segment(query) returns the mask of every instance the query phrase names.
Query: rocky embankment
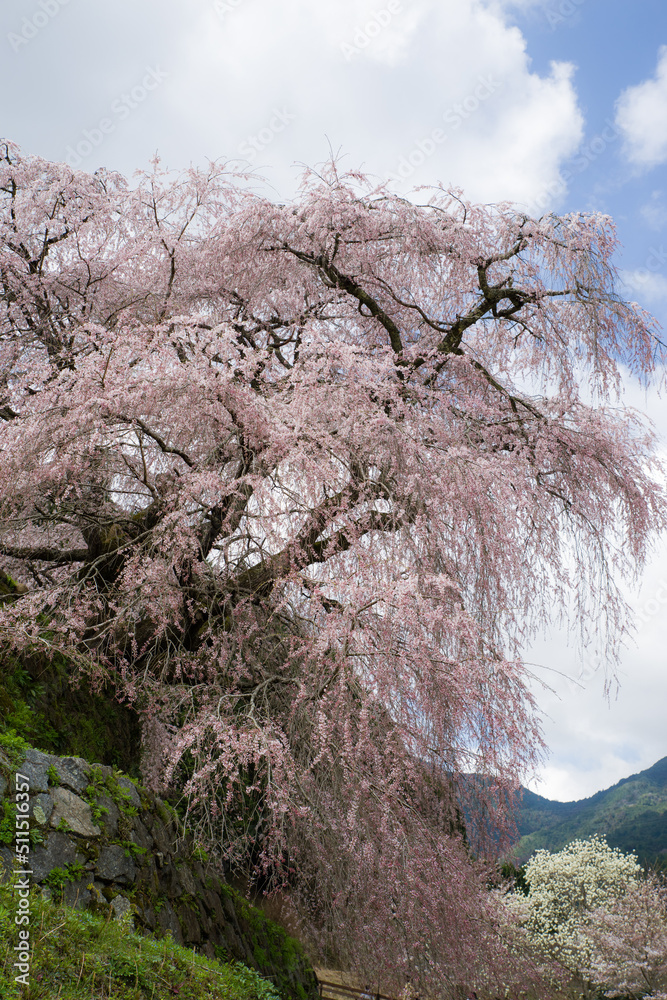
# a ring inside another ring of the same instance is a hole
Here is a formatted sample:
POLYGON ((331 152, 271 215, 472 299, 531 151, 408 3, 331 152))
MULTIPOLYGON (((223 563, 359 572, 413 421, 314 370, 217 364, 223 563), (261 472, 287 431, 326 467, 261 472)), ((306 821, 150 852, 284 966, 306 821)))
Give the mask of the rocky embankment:
POLYGON ((274 982, 284 997, 303 1000, 318 993, 315 975, 298 943, 226 884, 182 828, 177 815, 169 805, 109 766, 92 765, 80 758, 57 757, 30 748, 12 761, 0 749, 0 874, 8 875, 16 858, 17 828, 26 816, 29 822, 29 864, 34 885, 74 907, 106 910, 111 916, 130 918, 137 930, 158 935, 171 934, 177 942, 193 947, 211 957, 241 960, 274 982), (16 794, 27 785, 28 798, 16 794))

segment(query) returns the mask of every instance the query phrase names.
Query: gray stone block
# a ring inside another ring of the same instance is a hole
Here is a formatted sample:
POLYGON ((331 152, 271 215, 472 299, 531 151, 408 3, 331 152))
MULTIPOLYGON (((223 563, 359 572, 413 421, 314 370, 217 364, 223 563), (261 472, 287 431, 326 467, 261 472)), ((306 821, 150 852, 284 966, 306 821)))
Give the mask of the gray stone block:
POLYGON ((163 932, 171 931, 174 940, 179 944, 183 944, 183 938, 179 921, 173 908, 168 900, 165 900, 157 915, 158 924, 163 932))
POLYGON ((172 846, 172 842, 162 821, 156 817, 152 827, 152 833, 157 851, 164 856, 171 854, 172 846))
POLYGON ((33 871, 33 881, 42 882, 53 868, 63 868, 77 860, 77 853, 75 844, 65 833, 51 832, 48 836, 46 843, 35 848, 31 853, 29 857, 30 864, 33 871))
POLYGON ((54 765, 59 776, 61 785, 80 795, 90 783, 90 778, 89 776, 90 766, 84 759, 71 757, 73 758, 54 758, 54 765))
POLYGON ((111 905, 116 919, 121 919, 129 917, 130 925, 134 927, 134 921, 132 915, 132 906, 129 900, 120 894, 112 899, 111 905))
MULTIPOLYGON (((12 795, 16 785, 16 774, 23 777, 28 782, 30 794, 42 793, 46 793, 49 785, 47 771, 49 763, 43 764, 36 764, 26 761, 10 776, 10 783, 9 794, 12 795)), ((40 754, 41 757, 47 757, 43 754, 40 754)))
POLYGON ((195 880, 190 869, 184 864, 179 870, 179 876, 184 892, 194 896, 197 891, 195 880))
POLYGON ((125 883, 134 881, 136 874, 136 869, 133 859, 127 856, 123 847, 119 845, 110 845, 101 849, 97 864, 97 876, 105 880, 125 883))
POLYGON ((224 924, 226 919, 218 893, 210 889, 206 889, 203 894, 206 905, 213 918, 214 922, 219 925, 224 924))
POLYGON ((53 812, 54 804, 52 797, 49 794, 41 793, 32 797, 30 801, 30 815, 39 826, 45 826, 48 822, 53 812))
POLYGON ((203 931, 206 936, 210 935, 212 928, 212 924, 202 901, 198 899, 197 903, 197 907, 200 925, 203 931))
POLYGON ((181 877, 180 871, 176 867, 172 867, 167 870, 168 882, 168 889, 170 896, 177 898, 184 894, 185 890, 181 877))
POLYGON ((129 798, 131 802, 137 809, 141 809, 141 800, 137 790, 134 784, 128 777, 123 776, 118 779, 118 783, 121 789, 122 789, 129 794, 129 798))
POLYGON ((226 921, 232 924, 237 924, 237 921, 235 908, 231 898, 223 893, 221 897, 221 901, 226 917, 226 921))
POLYGON ((59 787, 51 789, 51 794, 54 804, 54 809, 50 819, 50 825, 56 829, 61 820, 65 820, 71 830, 79 835, 88 837, 99 836, 101 832, 100 827, 93 823, 90 805, 67 788, 59 787))
POLYGON ((4 882, 8 881, 11 875, 15 854, 8 848, 4 847, 0 847, 0 882, 4 882))
POLYGON ((25 759, 26 762, 45 769, 56 762, 57 758, 52 755, 43 752, 29 747, 26 752, 25 759))
POLYGON ((138 888, 151 895, 155 893, 159 892, 160 888, 154 859, 151 854, 144 857, 142 865, 137 870, 136 884, 138 888))
POLYGON ((105 911, 108 906, 108 902, 102 891, 106 888, 103 883, 97 881, 93 882, 89 880, 87 884, 87 888, 90 894, 90 901, 89 905, 92 910, 97 911, 105 911))
POLYGON ((181 925, 183 938, 184 942, 189 945, 201 943, 201 929, 198 916, 188 905, 181 905, 178 909, 178 917, 181 925))
POLYGON ((139 903, 140 922, 152 931, 154 931, 157 925, 157 918, 154 909, 148 904, 142 905, 144 904, 139 903))
POLYGON ((104 826, 105 833, 110 837, 118 837, 119 810, 111 798, 107 795, 101 795, 98 800, 98 805, 108 810, 105 814, 104 812, 99 822, 104 826))
POLYGON ((85 878, 78 881, 66 884, 63 889, 63 895, 62 900, 66 905, 80 909, 84 909, 90 907, 91 897, 91 892, 88 886, 91 880, 85 878))
POLYGON ((145 850, 150 851, 154 843, 153 839, 141 820, 137 818, 135 818, 132 830, 130 834, 130 839, 140 847, 144 848, 145 850))

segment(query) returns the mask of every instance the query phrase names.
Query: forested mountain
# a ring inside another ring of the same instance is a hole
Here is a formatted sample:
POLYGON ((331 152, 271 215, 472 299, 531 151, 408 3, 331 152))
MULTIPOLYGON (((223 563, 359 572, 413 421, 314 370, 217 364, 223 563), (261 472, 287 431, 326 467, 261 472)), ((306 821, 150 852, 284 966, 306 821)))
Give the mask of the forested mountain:
POLYGON ((651 767, 621 780, 611 787, 582 800, 567 802, 552 801, 525 789, 517 812, 517 825, 521 838, 513 850, 522 863, 538 848, 546 848, 552 851, 559 850, 575 838, 585 838, 597 833, 606 835, 608 843, 626 852, 635 851, 642 862, 667 862, 667 756, 651 767))

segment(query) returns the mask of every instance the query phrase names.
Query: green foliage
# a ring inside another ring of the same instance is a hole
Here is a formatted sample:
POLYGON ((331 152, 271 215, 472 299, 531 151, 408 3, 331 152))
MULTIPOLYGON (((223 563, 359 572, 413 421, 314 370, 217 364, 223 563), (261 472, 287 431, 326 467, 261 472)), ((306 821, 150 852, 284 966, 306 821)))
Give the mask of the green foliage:
POLYGON ((258 966, 275 968, 275 984, 279 993, 284 996, 302 995, 305 1000, 307 995, 302 985, 291 978, 290 973, 308 965, 302 946, 279 925, 269 918, 257 907, 252 905, 230 886, 224 884, 221 888, 221 894, 232 900, 239 923, 253 951, 253 956, 258 966))
POLYGON ((127 857, 137 858, 138 857, 147 854, 147 849, 129 840, 127 841, 119 841, 118 843, 124 848, 124 852, 127 857))
POLYGON ((500 868, 500 875, 503 882, 509 883, 513 891, 528 895, 530 890, 528 882, 526 878, 526 865, 518 867, 509 861, 502 861, 500 868))
POLYGON ((256 995, 257 1000, 278 1000, 278 995, 274 986, 265 979, 260 976, 253 970, 248 968, 240 963, 233 963, 234 973, 238 980, 248 992, 248 996, 256 995))
POLYGON ((99 788, 104 787, 121 813, 127 817, 132 818, 138 815, 137 807, 132 803, 132 796, 129 790, 121 786, 119 779, 122 777, 127 777, 122 771, 114 767, 111 774, 105 778, 100 774, 99 769, 92 769, 97 770, 101 778, 101 783, 97 776, 93 778, 99 788))
POLYGON ((45 697, 45 689, 43 684, 38 683, 23 663, 13 655, 6 654, 2 656, 0 668, 1 673, 0 688, 0 718, 0 730, 4 733, 14 732, 24 739, 29 745, 46 746, 56 738, 57 734, 49 720, 34 710, 36 702, 45 697))
POLYGON ((43 831, 38 826, 31 826, 29 833, 29 842, 31 850, 44 842, 45 838, 43 831))
MULTIPOLYGON (((98 823, 110 810, 99 802, 101 795, 107 795, 114 803, 120 812, 120 821, 119 825, 121 836, 127 836, 131 828, 130 820, 138 815, 138 808, 133 804, 131 793, 125 788, 120 785, 119 779, 124 775, 114 767, 110 775, 105 776, 99 766, 93 765, 89 771, 90 782, 84 791, 83 796, 90 806, 93 820, 98 823)), ((147 851, 128 839, 116 841, 124 847, 126 855, 136 857, 147 851)))
POLYGON ((198 844, 193 847, 192 855, 193 859, 198 861, 202 863, 207 863, 209 860, 209 856, 207 852, 201 845, 198 844))
POLYGON ((224 964, 203 958, 191 950, 177 945, 169 938, 159 940, 134 934, 126 923, 44 900, 37 893, 31 896, 30 942, 33 947, 29 987, 25 988, 14 983, 14 947, 18 942, 18 927, 14 924, 15 902, 8 887, 0 885, 0 996, 5 1000, 119 1000, 158 1000, 172 996, 187 1000, 280 1000, 273 986, 253 971, 238 964, 224 964))
POLYGON ((7 755, 12 766, 17 767, 24 761, 26 752, 29 746, 27 742, 12 729, 7 728, 4 732, 0 733, 0 747, 7 755))
POLYGON ((47 773, 48 781, 50 786, 55 787, 59 786, 60 782, 60 777, 57 770, 52 763, 47 769, 47 773))
POLYGON ((44 881, 47 886, 55 893, 60 894, 66 884, 77 881, 84 877, 86 871, 83 865, 79 863, 72 863, 67 865, 64 869, 56 867, 47 875, 44 881))
POLYGON ((13 843, 15 834, 16 805, 8 799, 4 799, 0 806, 2 810, 0 821, 0 844, 9 845, 13 843))
POLYGON ((104 816, 109 814, 109 809, 98 802, 101 795, 108 791, 106 780, 99 766, 93 765, 89 771, 90 782, 84 790, 83 795, 84 800, 90 805, 92 818, 94 823, 98 824, 104 816))
POLYGON ((526 860, 535 850, 544 848, 552 852, 560 850, 573 840, 586 838, 598 833, 604 833, 610 846, 619 848, 624 853, 635 852, 643 864, 660 865, 667 854, 667 756, 651 767, 585 799, 566 803, 551 801, 525 789, 517 815, 517 823, 521 837, 513 852, 520 860, 526 860))
POLYGON ((92 691, 90 684, 83 678, 77 686, 73 683, 74 666, 59 653, 49 660, 41 650, 18 657, 0 648, 0 734, 15 733, 30 745, 47 752, 62 756, 75 756, 109 765, 116 765, 137 776, 139 772, 140 725, 137 714, 127 706, 118 703, 110 690, 92 691))
POLYGON ((95 801, 91 803, 91 815, 94 823, 99 824, 103 817, 109 814, 109 809, 95 801))

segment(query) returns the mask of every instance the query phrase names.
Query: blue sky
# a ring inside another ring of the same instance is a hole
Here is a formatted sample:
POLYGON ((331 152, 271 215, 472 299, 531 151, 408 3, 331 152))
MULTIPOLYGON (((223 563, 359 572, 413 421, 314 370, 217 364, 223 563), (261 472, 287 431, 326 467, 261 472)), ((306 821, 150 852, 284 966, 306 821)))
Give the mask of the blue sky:
POLYGON ((664 156, 661 164, 644 170, 624 154, 624 138, 621 132, 612 138, 617 127, 616 106, 622 93, 654 76, 661 44, 667 44, 667 8, 661 0, 644 0, 634 3, 605 0, 565 0, 546 4, 534 4, 516 13, 514 20, 523 32, 534 71, 546 73, 551 60, 570 62, 577 67, 574 79, 579 106, 585 118, 585 137, 575 157, 564 160, 563 169, 573 172, 567 194, 558 204, 558 209, 605 211, 616 220, 624 247, 621 264, 630 269, 644 267, 652 245, 661 243, 656 235, 662 230, 664 238, 667 209, 665 198, 667 123, 667 84, 663 85, 662 121, 653 121, 652 127, 662 135, 664 156), (652 208, 655 224, 661 214, 662 226, 652 225, 642 209, 652 208), (605 148, 599 152, 598 136, 606 139, 605 148))
MULTIPOLYGON (((614 216, 624 248, 618 259, 627 295, 649 308, 667 329, 667 8, 662 0, 346 0, 116 0, 3 0, 0 16, 0 132, 29 151, 92 171, 102 164, 130 175, 157 153, 174 169, 216 158, 245 160, 266 175, 282 199, 294 192, 301 163, 315 165, 339 149, 349 167, 361 166, 380 177, 395 176, 400 189, 441 181, 462 187, 469 197, 482 201, 513 200, 539 211, 601 211, 614 216)), ((541 770, 542 784, 531 786, 554 799, 586 796, 666 755, 667 544, 664 539, 639 588, 627 593, 638 614, 637 646, 622 656, 619 698, 604 702, 602 671, 591 650, 580 661, 559 633, 529 652, 538 676, 553 683, 556 692, 539 693, 551 755, 541 770)), ((667 408, 654 392, 646 397, 628 384, 626 400, 650 414, 662 435, 662 450, 667 456, 667 408)))

